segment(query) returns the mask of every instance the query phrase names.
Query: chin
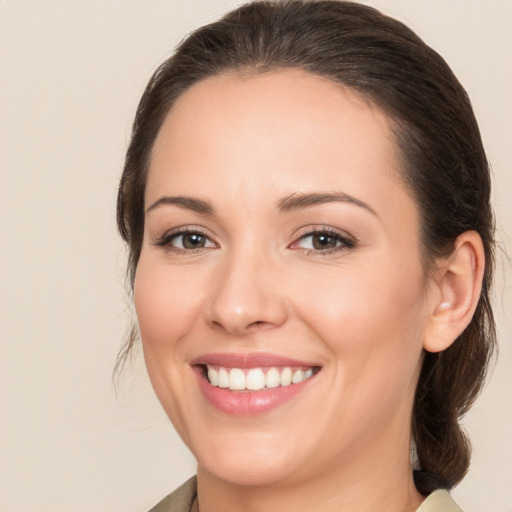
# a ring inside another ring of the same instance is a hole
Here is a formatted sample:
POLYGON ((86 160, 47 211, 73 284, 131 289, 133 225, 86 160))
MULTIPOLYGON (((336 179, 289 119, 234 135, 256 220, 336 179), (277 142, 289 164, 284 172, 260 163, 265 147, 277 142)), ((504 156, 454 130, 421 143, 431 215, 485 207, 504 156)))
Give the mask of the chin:
POLYGON ((235 485, 246 486, 271 486, 290 481, 297 472, 297 469, 303 467, 306 462, 307 456, 301 457, 301 452, 296 449, 301 444, 293 443, 289 444, 273 436, 264 442, 260 439, 248 439, 249 436, 243 436, 237 440, 233 436, 229 443, 217 442, 209 443, 208 450, 203 450, 199 447, 193 451, 198 461, 198 473, 204 470, 221 480, 235 485))
POLYGON ((202 465, 200 461, 198 464, 198 472, 200 473, 202 469, 213 475, 218 479, 233 485, 248 487, 268 487, 275 486, 290 480, 294 472, 284 464, 273 461, 249 460, 244 457, 236 456, 232 459, 224 459, 221 461, 217 461, 211 465, 202 465))

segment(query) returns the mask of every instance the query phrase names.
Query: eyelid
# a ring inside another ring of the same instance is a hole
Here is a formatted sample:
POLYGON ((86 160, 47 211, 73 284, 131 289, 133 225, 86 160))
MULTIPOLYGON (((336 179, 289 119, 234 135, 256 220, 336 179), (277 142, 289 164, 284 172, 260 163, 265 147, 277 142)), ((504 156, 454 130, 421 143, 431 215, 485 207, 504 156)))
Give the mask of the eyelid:
POLYGON ((171 251, 180 251, 191 252, 200 250, 211 249, 211 247, 203 247, 195 249, 181 249, 178 247, 174 247, 170 245, 172 239, 180 236, 192 233, 197 233, 206 238, 218 248, 218 243, 215 241, 213 236, 200 226, 192 225, 182 225, 184 226, 179 226, 166 231, 161 235, 157 236, 153 244, 158 247, 166 248, 171 251))
POLYGON ((317 234, 326 234, 334 237, 342 243, 341 245, 333 248, 323 250, 317 249, 309 249, 297 247, 295 250, 301 250, 307 253, 327 254, 333 252, 357 247, 357 239, 346 231, 326 225, 311 225, 302 228, 295 233, 293 239, 292 243, 287 246, 291 248, 301 240, 303 240, 308 237, 317 234))
POLYGON ((305 236, 317 233, 326 233, 336 235, 340 237, 351 241, 355 243, 357 239, 352 235, 346 231, 329 225, 317 224, 311 225, 305 226, 296 231, 293 236, 294 240, 300 239, 305 236))

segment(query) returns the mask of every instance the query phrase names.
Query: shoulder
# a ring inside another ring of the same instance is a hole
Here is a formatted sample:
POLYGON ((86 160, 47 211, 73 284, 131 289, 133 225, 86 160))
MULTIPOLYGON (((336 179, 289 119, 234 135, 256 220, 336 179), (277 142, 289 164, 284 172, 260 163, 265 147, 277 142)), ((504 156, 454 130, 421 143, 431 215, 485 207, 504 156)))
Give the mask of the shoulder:
POLYGON ((194 476, 162 500, 148 512, 190 512, 191 507, 197 492, 197 486, 196 477, 194 476))
POLYGON ((416 512, 462 512, 462 511, 455 502, 450 495, 448 491, 440 489, 435 491, 427 497, 420 507, 418 508, 416 512))

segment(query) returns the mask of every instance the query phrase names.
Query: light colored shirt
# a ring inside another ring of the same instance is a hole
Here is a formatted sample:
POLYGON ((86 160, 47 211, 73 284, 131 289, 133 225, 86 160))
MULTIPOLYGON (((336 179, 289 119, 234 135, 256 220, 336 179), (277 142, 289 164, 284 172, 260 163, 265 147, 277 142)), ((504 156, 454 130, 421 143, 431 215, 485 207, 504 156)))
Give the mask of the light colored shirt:
POLYGON ((448 491, 444 490, 436 490, 427 497, 417 510, 416 512, 463 512, 453 500, 448 491))
MULTIPOLYGON (((197 493, 197 486, 196 477, 193 477, 186 482, 172 493, 165 498, 148 512, 191 512, 192 505, 197 493)), ((416 512, 463 512, 452 499, 448 491, 444 490, 437 490, 429 495, 417 510, 416 512)))

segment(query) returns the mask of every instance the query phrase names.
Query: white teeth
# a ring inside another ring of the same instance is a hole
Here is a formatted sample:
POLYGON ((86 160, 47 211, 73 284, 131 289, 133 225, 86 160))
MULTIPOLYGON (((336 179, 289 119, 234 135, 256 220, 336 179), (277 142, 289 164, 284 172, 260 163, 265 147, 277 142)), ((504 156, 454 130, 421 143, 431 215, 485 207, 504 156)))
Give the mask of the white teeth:
POLYGON ((311 377, 314 372, 312 367, 304 371, 300 369, 293 370, 289 367, 285 367, 280 369, 273 367, 267 370, 266 375, 262 368, 254 368, 247 370, 236 368, 227 368, 221 367, 217 369, 207 365, 207 373, 208 379, 211 385, 229 389, 235 391, 240 391, 244 390, 257 391, 265 388, 269 389, 292 384, 297 384, 311 377))
POLYGON ((254 369, 250 369, 246 377, 245 387, 250 390, 260 390, 265 387, 266 381, 265 375, 261 369, 258 368, 254 369))
POLYGON ((229 373, 229 390, 243 390, 246 388, 245 377, 243 370, 236 368, 232 368, 229 373))
POLYGON ((303 378, 303 373, 301 370, 297 370, 293 373, 292 382, 294 384, 296 384, 302 382, 303 378))
POLYGON ((287 367, 282 371, 280 381, 281 386, 287 386, 291 384, 292 380, 292 369, 287 367))
POLYGON ((208 378, 210 382, 213 386, 218 386, 219 384, 219 379, 217 370, 216 370, 213 368, 208 368, 208 378))
POLYGON ((270 369, 267 373, 265 379, 265 384, 267 388, 274 388, 279 386, 281 382, 280 381, 280 375, 279 371, 275 368, 270 368, 270 369))
POLYGON ((218 387, 223 388, 228 388, 229 386, 229 377, 228 373, 225 368, 220 368, 218 374, 218 387))

